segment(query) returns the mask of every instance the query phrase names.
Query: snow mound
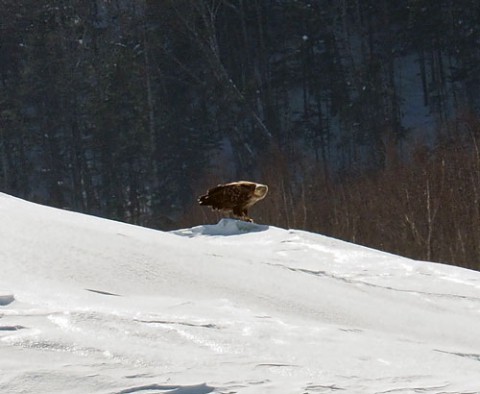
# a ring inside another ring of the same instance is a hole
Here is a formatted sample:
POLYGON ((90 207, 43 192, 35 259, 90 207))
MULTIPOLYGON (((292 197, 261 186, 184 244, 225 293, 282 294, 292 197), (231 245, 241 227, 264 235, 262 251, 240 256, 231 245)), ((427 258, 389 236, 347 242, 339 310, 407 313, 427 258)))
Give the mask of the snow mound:
POLYGON ((191 228, 172 231, 174 234, 188 237, 205 236, 225 236, 236 235, 254 232, 260 232, 268 230, 269 226, 232 219, 223 218, 216 225, 203 225, 191 228))
POLYGON ((11 304, 15 299, 13 294, 7 294, 3 292, 0 291, 0 306, 5 306, 11 304))

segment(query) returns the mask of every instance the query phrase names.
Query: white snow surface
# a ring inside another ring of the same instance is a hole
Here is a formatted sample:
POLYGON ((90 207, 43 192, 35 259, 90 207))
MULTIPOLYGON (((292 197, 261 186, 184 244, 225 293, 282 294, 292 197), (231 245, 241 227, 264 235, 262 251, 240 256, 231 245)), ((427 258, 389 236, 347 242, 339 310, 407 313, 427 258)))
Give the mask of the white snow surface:
POLYGON ((480 273, 444 265, 407 259, 315 234, 223 219, 219 223, 170 232, 161 232, 34 204, 0 193, 0 393, 202 394, 207 393, 310 393, 480 393, 480 273))

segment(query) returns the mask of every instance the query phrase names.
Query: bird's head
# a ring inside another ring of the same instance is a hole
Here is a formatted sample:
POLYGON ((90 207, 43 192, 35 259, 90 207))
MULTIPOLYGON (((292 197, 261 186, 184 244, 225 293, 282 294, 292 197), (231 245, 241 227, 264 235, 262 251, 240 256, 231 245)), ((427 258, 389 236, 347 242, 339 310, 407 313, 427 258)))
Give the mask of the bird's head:
POLYGON ((254 196, 258 198, 259 199, 263 199, 266 195, 268 191, 268 186, 266 185, 260 184, 256 184, 256 186, 254 192, 254 196))

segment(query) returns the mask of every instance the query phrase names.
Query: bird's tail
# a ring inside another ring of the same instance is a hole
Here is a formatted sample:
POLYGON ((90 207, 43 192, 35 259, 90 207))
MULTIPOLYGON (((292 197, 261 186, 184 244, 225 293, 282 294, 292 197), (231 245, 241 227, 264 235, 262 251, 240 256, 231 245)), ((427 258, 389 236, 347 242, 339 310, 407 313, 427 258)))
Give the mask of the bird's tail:
POLYGON ((197 200, 200 205, 210 205, 209 200, 209 195, 201 195, 203 196, 199 196, 197 200))

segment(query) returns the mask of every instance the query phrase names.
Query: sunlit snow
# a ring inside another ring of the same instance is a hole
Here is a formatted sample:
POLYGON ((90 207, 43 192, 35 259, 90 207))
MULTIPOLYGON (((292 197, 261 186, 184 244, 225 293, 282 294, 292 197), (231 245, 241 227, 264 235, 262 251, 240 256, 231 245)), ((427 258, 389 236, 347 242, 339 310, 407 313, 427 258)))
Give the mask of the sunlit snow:
POLYGON ((0 193, 0 393, 99 393, 103 394, 152 393, 196 394, 211 393, 368 393, 480 393, 480 273, 443 265, 410 260, 315 234, 223 219, 218 223, 165 233, 33 204, 0 193))

